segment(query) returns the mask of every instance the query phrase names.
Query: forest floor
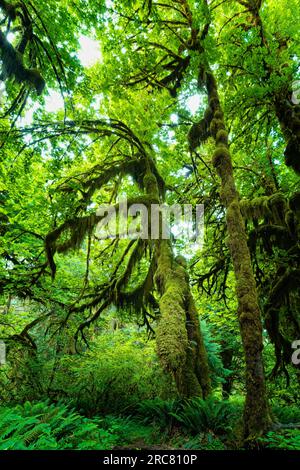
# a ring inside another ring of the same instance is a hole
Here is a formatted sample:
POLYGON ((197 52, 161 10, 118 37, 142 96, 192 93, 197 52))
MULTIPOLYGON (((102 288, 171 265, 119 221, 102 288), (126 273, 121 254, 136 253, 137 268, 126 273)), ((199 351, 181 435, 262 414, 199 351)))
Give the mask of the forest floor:
MULTIPOLYGON (((195 399, 180 406, 177 402, 177 414, 174 410, 175 402, 149 400, 143 404, 142 413, 127 415, 99 415, 87 417, 66 403, 45 401, 31 403, 27 402, 22 405, 8 406, 0 405, 0 450, 62 450, 67 449, 90 450, 173 450, 177 449, 188 450, 235 450, 244 448, 240 443, 241 417, 241 403, 211 400, 203 401, 195 399)), ((300 409, 294 406, 273 407, 274 417, 279 423, 294 423, 296 429, 278 429, 257 440, 253 448, 258 449, 279 449, 300 450, 300 431, 296 424, 300 422, 300 409)))

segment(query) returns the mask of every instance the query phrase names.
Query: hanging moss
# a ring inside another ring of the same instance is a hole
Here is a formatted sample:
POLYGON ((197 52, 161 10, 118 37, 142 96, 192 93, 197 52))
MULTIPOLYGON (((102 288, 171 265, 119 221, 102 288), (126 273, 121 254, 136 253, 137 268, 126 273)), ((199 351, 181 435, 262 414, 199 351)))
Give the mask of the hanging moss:
POLYGON ((23 63, 23 59, 22 54, 15 49, 7 40, 4 34, 0 30, 0 57, 2 61, 2 70, 0 78, 3 81, 10 78, 15 78, 17 82, 25 83, 29 84, 35 88, 38 95, 40 95, 43 91, 45 86, 45 82, 39 71, 35 69, 30 69, 25 67, 23 63))
POLYGON ((214 114, 215 119, 220 120, 218 121, 222 120, 223 122, 224 116, 224 115, 221 109, 220 108, 216 110, 214 114))
POLYGON ((212 121, 211 120, 210 131, 211 135, 216 139, 217 133, 221 130, 225 130, 225 127, 223 119, 217 119, 214 114, 214 117, 212 121))
POLYGON ((287 209, 287 202, 286 197, 282 194, 278 192, 270 196, 263 196, 255 198, 251 200, 241 200, 240 205, 243 216, 248 220, 257 220, 267 218, 271 220, 275 224, 281 225, 284 224, 285 217, 285 213, 287 209))
POLYGON ((155 175, 149 170, 150 171, 147 171, 143 179, 143 182, 145 190, 148 195, 153 195, 155 199, 159 197, 159 189, 155 175))
POLYGON ((217 147, 213 154, 212 163, 215 168, 220 168, 225 162, 229 171, 230 165, 230 154, 228 150, 225 145, 222 145, 217 147))
POLYGON ((272 212, 272 216, 275 223, 280 224, 280 223, 284 223, 284 215, 287 207, 287 203, 286 198, 282 193, 278 192, 270 196, 268 204, 271 212, 272 212))
POLYGON ((203 119, 197 123, 193 124, 189 131, 188 136, 189 147, 191 151, 194 151, 200 144, 205 142, 209 137, 210 136, 209 129, 205 120, 203 119))
POLYGON ((240 203, 241 212, 245 219, 250 220, 258 220, 263 218, 267 216, 271 217, 271 211, 269 205, 269 196, 262 196, 260 197, 254 198, 251 200, 241 200, 240 203))
POLYGON ((102 219, 94 214, 93 214, 89 216, 79 217, 68 220, 60 226, 45 236, 45 249, 49 265, 51 269, 52 277, 54 278, 56 271, 56 266, 54 260, 54 256, 55 252, 64 253, 70 250, 75 250, 80 247, 87 233, 93 230, 94 226, 102 219), (57 242, 60 236, 69 230, 69 237, 63 242, 59 244, 57 242))

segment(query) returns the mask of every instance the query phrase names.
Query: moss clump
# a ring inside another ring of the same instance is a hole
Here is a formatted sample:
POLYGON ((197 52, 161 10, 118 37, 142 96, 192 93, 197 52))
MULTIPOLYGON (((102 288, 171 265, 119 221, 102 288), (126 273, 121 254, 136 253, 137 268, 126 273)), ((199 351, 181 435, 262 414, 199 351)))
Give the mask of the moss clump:
POLYGON ((278 224, 283 224, 284 222, 284 216, 287 206, 287 202, 285 197, 282 193, 278 192, 270 196, 268 204, 270 211, 271 211, 274 222, 278 224))
POLYGON ((227 146, 228 144, 228 132, 222 129, 217 132, 216 139, 217 145, 223 144, 223 145, 227 146))
POLYGON ((213 111, 209 105, 206 110, 203 118, 198 122, 193 124, 189 131, 188 135, 188 139, 190 150, 193 151, 200 145, 203 143, 205 143, 210 136, 210 125, 213 118, 213 111))
POLYGON ((181 266, 186 269, 187 267, 187 262, 186 258, 180 255, 179 255, 175 258, 175 262, 181 266))
POLYGON ((247 200, 245 199, 240 201, 240 206, 242 214, 246 220, 258 220, 267 216, 271 216, 271 212, 269 206, 269 196, 262 196, 260 197, 254 198, 251 200, 247 200))
POLYGON ((224 116, 224 115, 222 111, 220 110, 222 109, 217 109, 214 114, 215 119, 222 120, 223 122, 224 116))
POLYGON ((255 198, 251 200, 242 200, 240 203, 242 213, 244 217, 248 220, 258 220, 263 218, 267 218, 276 224, 280 225, 284 225, 285 216, 287 209, 287 203, 286 199, 284 195, 280 193, 276 193, 270 196, 263 196, 255 198))
POLYGON ((145 190, 148 195, 152 195, 158 198, 159 190, 156 177, 155 176, 151 171, 147 171, 144 177, 143 182, 145 190))
POLYGON ((212 121, 211 120, 210 131, 211 134, 215 139, 217 134, 219 130, 225 130, 225 126, 223 120, 219 119, 218 119, 214 117, 212 121))
POLYGON ((203 118, 200 122, 193 124, 189 131, 188 136, 189 147, 191 151, 194 151, 200 144, 205 142, 208 139, 209 135, 208 129, 206 123, 204 119, 203 118))
POLYGON ((213 155, 212 162, 214 167, 217 168, 224 164, 225 162, 230 160, 230 155, 229 150, 225 147, 227 146, 220 146, 216 148, 213 155))

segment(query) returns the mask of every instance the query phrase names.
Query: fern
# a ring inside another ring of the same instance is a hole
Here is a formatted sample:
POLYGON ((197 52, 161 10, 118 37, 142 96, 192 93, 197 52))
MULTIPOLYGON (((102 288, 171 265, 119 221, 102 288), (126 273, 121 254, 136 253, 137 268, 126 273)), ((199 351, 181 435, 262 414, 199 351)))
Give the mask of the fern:
POLYGON ((300 450, 300 429, 290 430, 287 429, 280 432, 273 432, 275 431, 270 432, 264 437, 259 439, 263 446, 269 449, 273 449, 296 450, 300 450))
POLYGON ((13 450, 36 449, 44 450, 49 449, 111 449, 115 444, 118 438, 106 430, 102 429, 96 420, 90 420, 83 417, 73 410, 61 403, 55 405, 48 402, 40 402, 34 404, 27 402, 22 406, 19 405, 13 408, 0 408, 0 450, 13 450))
POLYGON ((239 415, 239 410, 231 403, 227 401, 219 401, 213 398, 205 400, 195 398, 187 400, 174 400, 164 401, 160 399, 150 400, 144 401, 139 405, 138 412, 144 422, 152 423, 156 423, 165 428, 178 425, 184 428, 188 431, 194 434, 201 432, 207 432, 212 431, 217 434, 222 434, 231 431, 239 415))
POLYGON ((218 401, 213 398, 202 400, 196 398, 188 400, 182 410, 176 413, 172 413, 172 416, 188 430, 193 433, 206 432, 212 431, 217 434, 221 434, 232 431, 232 426, 234 415, 234 410, 232 405, 226 401, 218 401))
POLYGON ((158 398, 151 400, 146 400, 138 405, 137 414, 144 423, 152 423, 157 424, 163 428, 168 428, 172 427, 175 423, 175 413, 179 411, 182 405, 182 400, 163 400, 158 398))
POLYGON ((286 424, 295 423, 300 423, 300 408, 296 406, 274 406, 273 405, 272 410, 274 414, 280 423, 286 424))

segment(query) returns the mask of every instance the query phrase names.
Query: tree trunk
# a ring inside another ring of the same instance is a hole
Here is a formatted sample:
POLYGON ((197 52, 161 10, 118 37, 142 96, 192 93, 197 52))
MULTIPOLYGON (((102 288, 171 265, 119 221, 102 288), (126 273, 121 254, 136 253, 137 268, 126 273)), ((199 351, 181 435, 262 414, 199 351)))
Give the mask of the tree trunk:
MULTIPOLYGON (((154 242, 155 246, 157 267, 155 275, 155 281, 160 297, 159 303, 160 311, 160 316, 156 330, 156 340, 158 354, 165 369, 173 375, 180 396, 185 397, 199 396, 206 398, 211 390, 208 361, 199 322, 198 315, 190 288, 189 281, 184 259, 180 257, 175 260, 170 240, 163 240, 160 233, 160 239, 154 242)), ((146 193, 154 200, 160 201, 157 179, 148 165, 148 170, 144 177, 144 185, 146 193)), ((149 225, 151 233, 151 219, 149 225)))
POLYGON ((156 283, 161 296, 159 303, 161 316, 156 331, 157 350, 165 369, 169 370, 173 375, 180 395, 184 397, 200 396, 207 397, 211 390, 207 355, 204 345, 196 308, 190 289, 188 276, 185 267, 174 258, 169 240, 160 240, 159 244, 158 265, 155 277, 156 283))
MULTIPOLYGON (((209 125, 209 135, 214 139, 216 147, 213 156, 212 163, 221 181, 221 199, 226 209, 226 218, 228 237, 228 243, 232 258, 236 283, 236 289, 238 304, 238 316, 246 364, 246 399, 244 411, 244 437, 250 439, 262 434, 270 426, 270 418, 266 395, 265 380, 262 353, 263 348, 262 333, 262 325, 255 280, 253 274, 244 221, 241 214, 239 200, 239 195, 235 185, 231 157, 228 142, 228 133, 225 127, 224 117, 219 98, 217 84, 208 63, 200 68, 200 82, 205 85, 209 100, 209 105, 206 115, 206 126, 209 125)), ((198 135, 198 144, 203 140, 203 135, 198 135)))
MULTIPOLYGON (((223 365, 227 370, 231 370, 232 366, 233 357, 234 351, 233 349, 224 345, 224 348, 221 353, 221 357, 223 365)), ((229 376, 225 377, 224 381, 222 384, 222 393, 223 399, 228 399, 231 394, 232 389, 234 380, 232 372, 229 376)))

